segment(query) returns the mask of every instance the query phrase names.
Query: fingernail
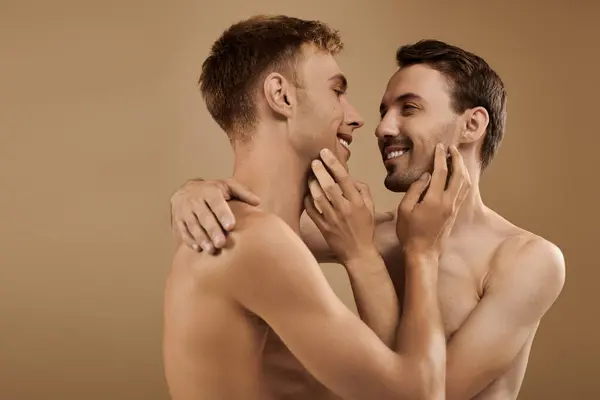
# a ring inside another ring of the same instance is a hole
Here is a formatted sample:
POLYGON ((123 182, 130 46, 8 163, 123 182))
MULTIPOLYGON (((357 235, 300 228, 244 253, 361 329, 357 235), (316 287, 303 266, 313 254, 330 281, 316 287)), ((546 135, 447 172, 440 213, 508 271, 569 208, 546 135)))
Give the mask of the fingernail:
POLYGON ((223 219, 223 226, 224 228, 229 230, 229 229, 233 228, 233 227, 235 223, 234 221, 229 219, 225 219, 224 221, 223 219))
POLYGON ((330 149, 325 148, 321 150, 320 155, 324 158, 330 158, 330 160, 333 156, 333 154, 330 149))
POLYGON ((199 247, 198 244, 194 243, 191 246, 193 250, 197 252, 199 251, 199 247))
POLYGON ((201 245, 204 250, 208 252, 210 252, 212 248, 212 246, 210 242, 206 241, 201 244, 201 245))
POLYGON ((424 180, 424 181, 429 179, 430 175, 428 172, 426 172, 422 174, 421 179, 424 180))
POLYGON ((313 169, 315 167, 317 167, 322 163, 318 160, 314 160, 313 159, 312 164, 313 169))
POLYGON ((437 149, 442 150, 443 150, 443 145, 442 143, 438 143, 437 145, 437 149))
POLYGON ((222 237, 218 237, 214 239, 214 245, 217 247, 221 247, 224 243, 224 238, 222 237))

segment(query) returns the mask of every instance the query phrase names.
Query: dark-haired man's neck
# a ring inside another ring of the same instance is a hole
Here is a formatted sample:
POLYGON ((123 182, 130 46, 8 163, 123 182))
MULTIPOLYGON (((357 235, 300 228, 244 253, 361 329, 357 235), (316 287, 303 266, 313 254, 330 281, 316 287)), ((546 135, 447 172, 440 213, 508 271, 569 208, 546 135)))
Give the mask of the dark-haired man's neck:
POLYGON ((468 229, 475 224, 484 222, 487 214, 487 209, 482 200, 479 185, 480 180, 481 166, 475 154, 463 154, 464 163, 469 173, 471 182, 471 188, 457 214, 451 235, 454 233, 459 235, 463 229, 468 229))
POLYGON ((233 177, 236 181, 246 186, 261 199, 258 208, 266 212, 274 214, 283 219, 295 232, 299 234, 299 221, 304 209, 303 200, 308 191, 307 181, 310 168, 310 160, 302 160, 284 143, 276 143, 275 135, 263 135, 257 134, 245 143, 234 145, 235 159, 233 177))

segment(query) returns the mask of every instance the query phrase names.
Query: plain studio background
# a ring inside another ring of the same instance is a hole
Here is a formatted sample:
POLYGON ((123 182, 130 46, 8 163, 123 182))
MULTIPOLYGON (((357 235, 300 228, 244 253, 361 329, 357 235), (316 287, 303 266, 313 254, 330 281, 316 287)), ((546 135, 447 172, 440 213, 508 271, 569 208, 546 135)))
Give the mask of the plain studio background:
MULTIPOLYGON (((231 173, 232 153, 225 135, 210 118, 196 86, 201 64, 215 38, 232 23, 257 13, 280 13, 326 21, 340 30, 348 48, 340 62, 350 81, 350 95, 367 122, 355 141, 351 168, 356 177, 369 183, 379 209, 391 209, 400 198, 383 187, 384 170, 373 137, 380 97, 394 68, 396 47, 423 38, 439 38, 482 55, 502 75, 509 92, 508 128, 501 151, 483 178, 483 192, 486 203, 515 223, 557 243, 565 253, 568 279, 561 297, 544 320, 534 345, 521 399, 591 399, 600 397, 600 324, 593 309, 599 302, 596 228, 600 224, 597 165, 600 142, 597 118, 600 4, 589 1, 504 2, 458 1, 253 1, 32 1, 0 0, 0 399, 14 400, 167 400, 161 360, 162 292, 173 249, 169 223, 169 196, 187 177, 226 177, 231 173)), ((339 295, 353 307, 346 274, 340 266, 326 265, 324 270, 339 295)))

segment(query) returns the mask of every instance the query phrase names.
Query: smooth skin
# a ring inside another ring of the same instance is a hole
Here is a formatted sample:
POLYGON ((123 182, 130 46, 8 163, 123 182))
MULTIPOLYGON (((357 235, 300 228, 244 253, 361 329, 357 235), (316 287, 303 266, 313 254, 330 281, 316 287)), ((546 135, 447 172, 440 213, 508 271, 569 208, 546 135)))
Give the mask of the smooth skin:
MULTIPOLYGON (((440 147, 436 157, 436 167, 431 177, 427 174, 411 186, 399 209, 402 228, 398 231, 408 245, 404 252, 408 287, 400 329, 396 330, 396 324, 383 323, 380 328, 374 319, 372 329, 359 319, 338 299, 323 275, 315 258, 294 231, 278 217, 237 201, 230 204, 237 223, 217 258, 205 252, 195 252, 183 243, 178 250, 166 292, 165 358, 173 399, 204 398, 269 398, 271 382, 261 383, 260 353, 271 329, 306 370, 331 391, 345 399, 444 399, 445 342, 437 294, 437 261, 442 243, 452 226, 452 220, 469 190, 469 180, 460 155, 454 150, 455 169, 446 190, 447 171, 444 150, 440 147), (217 345, 218 341, 228 342, 230 348, 217 345)), ((386 268, 373 245, 373 232, 356 241, 357 247, 346 246, 355 235, 341 237, 333 227, 339 225, 341 216, 356 212, 360 224, 374 227, 371 197, 367 192, 354 183, 330 151, 323 151, 322 158, 324 163, 331 166, 332 177, 325 173, 322 163, 314 162, 312 166, 322 192, 313 184, 312 200, 306 199, 307 210, 331 247, 349 266, 379 264, 384 273, 386 268), (316 211, 317 203, 323 212, 316 211)), ((394 302, 393 287, 389 284, 390 297, 394 302)))
MULTIPOLYGON (((557 247, 544 239, 516 227, 490 210, 471 229, 455 230, 441 249, 440 270, 438 287, 447 346, 446 399, 499 399, 516 398, 525 373, 529 351, 541 319, 559 295, 565 280, 564 258, 557 247)), ((409 271, 402 257, 402 241, 397 232, 407 226, 403 216, 397 212, 376 214, 375 243, 384 260, 399 298, 403 298, 409 271)), ((319 262, 334 262, 339 261, 313 222, 303 216, 302 237, 319 262)), ((369 296, 357 289, 350 269, 349 271, 356 302, 362 318, 377 326, 384 326, 395 323, 397 317, 376 304, 364 305, 361 299, 369 296), (366 306, 371 310, 368 314, 363 313, 366 306)), ((207 192, 216 199, 223 191, 216 185, 228 186, 218 181, 188 183, 186 187, 187 194, 176 194, 200 201, 207 192)), ((219 220, 233 220, 229 207, 221 194, 212 212, 212 223, 219 224, 219 220)), ((174 216, 191 214, 193 209, 187 199, 173 197, 174 216)), ((368 290, 384 280, 374 277, 362 290, 368 290)), ((341 232, 353 232, 339 220, 335 227, 341 232)), ((194 240, 184 235, 179 236, 188 243, 194 240)), ((228 231, 218 224, 221 234, 228 231)))
MULTIPOLYGON (((438 292, 447 346, 446 398, 459 400, 470 399, 500 400, 516 399, 523 381, 534 338, 544 316, 561 293, 565 280, 565 261, 559 248, 549 241, 511 223, 483 203, 479 188, 481 174, 480 151, 489 121, 488 111, 483 107, 476 107, 459 114, 452 107, 451 91, 443 74, 425 65, 416 65, 399 69, 391 78, 381 101, 381 119, 375 133, 388 171, 385 184, 391 187, 403 187, 411 172, 430 169, 436 142, 458 147, 471 179, 471 189, 460 210, 456 212, 453 228, 443 243, 439 263, 438 292), (390 161, 385 158, 385 151, 395 146, 410 146, 407 154, 390 161)), ((219 237, 225 242, 225 233, 234 232, 237 228, 224 228, 227 222, 235 223, 224 196, 232 191, 223 181, 188 181, 171 199, 173 220, 188 228, 174 232, 177 237, 190 245, 208 243, 209 249, 219 237), (207 214, 195 207, 211 198, 211 212, 207 214)), ((400 235, 405 224, 398 209, 385 213, 376 214, 375 243, 384 261, 399 299, 405 299, 408 274, 403 255, 406 244, 400 235)), ((319 262, 340 262, 310 217, 303 216, 301 220, 301 237, 319 262)), ((277 366, 290 365, 282 379, 292 376, 290 385, 303 386, 309 394, 316 392, 310 378, 300 372, 292 357, 280 355, 277 366)), ((383 303, 369 308, 373 313, 369 318, 384 326, 386 321, 396 321, 395 317, 383 303)), ((378 292, 378 285, 373 278, 363 292, 353 286, 358 309, 365 308, 358 294, 378 292)), ((341 231, 350 232, 342 222, 335 226, 341 231)), ((402 315, 409 311, 400 303, 402 315)), ((251 192, 239 188, 248 197, 251 192)))

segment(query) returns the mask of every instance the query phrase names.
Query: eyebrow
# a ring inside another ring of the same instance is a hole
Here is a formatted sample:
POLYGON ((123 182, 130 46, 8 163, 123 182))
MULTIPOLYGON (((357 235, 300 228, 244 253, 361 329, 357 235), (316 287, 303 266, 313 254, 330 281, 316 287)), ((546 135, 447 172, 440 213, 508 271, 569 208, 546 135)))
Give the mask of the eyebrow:
MULTIPOLYGON (((396 97, 393 101, 393 103, 400 103, 408 101, 423 101, 422 97, 414 93, 409 92, 396 97)), ((387 108, 385 104, 381 102, 379 109, 380 113, 382 113, 387 108)))
POLYGON ((339 82, 341 86, 341 90, 346 91, 348 87, 348 85, 347 78, 341 73, 339 73, 329 78, 329 81, 337 81, 339 82))

